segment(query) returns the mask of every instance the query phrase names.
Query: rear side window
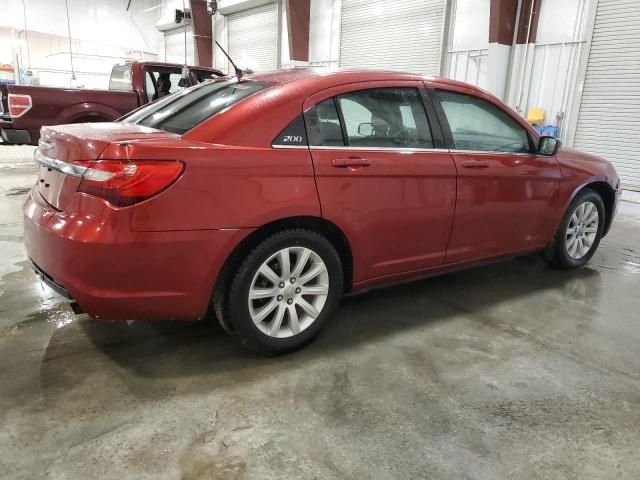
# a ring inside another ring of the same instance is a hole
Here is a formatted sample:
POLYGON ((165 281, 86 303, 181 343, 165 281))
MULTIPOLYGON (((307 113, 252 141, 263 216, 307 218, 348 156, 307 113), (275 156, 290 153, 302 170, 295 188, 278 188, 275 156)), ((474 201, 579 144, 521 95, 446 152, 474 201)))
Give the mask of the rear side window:
POLYGON ((250 81, 223 81, 219 82, 205 82, 198 85, 162 99, 161 101, 151 104, 137 111, 122 121, 126 123, 134 123, 175 133, 182 134, 191 129, 203 121, 247 97, 269 87, 271 83, 250 81))
POLYGON ((342 130, 338 113, 336 108, 334 99, 330 98, 319 103, 304 114, 305 123, 307 128, 309 144, 311 146, 336 146, 334 147, 344 146, 344 142, 342 130))
POLYGON ((113 67, 109 83, 109 90, 128 91, 133 91, 132 82, 131 65, 117 65, 113 67))
POLYGON ((348 145, 356 147, 401 148, 434 148, 431 132, 422 100, 417 89, 413 88, 379 88, 350 92, 337 97, 342 114, 348 138, 348 145))
POLYGON ((446 91, 435 91, 436 99, 438 99, 450 128, 455 150, 520 153, 530 153, 531 149, 527 132, 520 124, 507 113, 493 104, 480 98, 474 96, 446 91))

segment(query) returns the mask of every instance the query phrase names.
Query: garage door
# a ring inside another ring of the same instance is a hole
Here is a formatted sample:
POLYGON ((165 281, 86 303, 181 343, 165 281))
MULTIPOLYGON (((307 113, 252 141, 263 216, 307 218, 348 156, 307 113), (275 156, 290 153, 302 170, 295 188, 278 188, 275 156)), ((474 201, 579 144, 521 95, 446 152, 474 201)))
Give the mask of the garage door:
POLYGON ((640 191, 640 58, 640 2, 636 0, 599 0, 592 43, 588 63, 574 144, 576 148, 607 158, 614 163, 622 179, 624 188, 640 191))
POLYGON ((387 69, 400 70, 431 75, 438 75, 440 71, 441 54, 445 8, 445 0, 397 0, 393 2, 385 2, 366 0, 342 0, 340 67, 387 69))
POLYGON ((228 35, 229 55, 240 68, 251 68, 254 72, 278 69, 278 4, 269 4, 261 7, 251 9, 237 13, 228 16, 228 35))
POLYGON ((170 30, 165 32, 165 62, 193 65, 195 64, 194 57, 194 44, 192 30, 191 25, 170 30), (186 63, 185 60, 185 47, 186 49, 186 63), (186 34, 186 46, 185 43, 185 32, 186 34))

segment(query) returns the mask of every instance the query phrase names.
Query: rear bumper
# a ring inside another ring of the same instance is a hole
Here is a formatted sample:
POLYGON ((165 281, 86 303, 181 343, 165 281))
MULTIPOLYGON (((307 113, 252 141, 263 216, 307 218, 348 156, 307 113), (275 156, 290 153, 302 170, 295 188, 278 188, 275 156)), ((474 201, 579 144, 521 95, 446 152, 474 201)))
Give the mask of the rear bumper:
POLYGON ((3 127, 1 123, 9 123, 7 122, 0 122, 0 136, 3 142, 13 144, 33 144, 32 135, 28 130, 23 130, 3 127))
POLYGON ((195 320, 205 315, 208 309, 211 293, 221 267, 232 250, 251 230, 222 231, 218 230, 158 232, 132 232, 129 227, 132 208, 115 209, 101 199, 77 193, 64 212, 58 212, 44 202, 37 191, 32 191, 24 203, 25 244, 29 257, 37 267, 38 275, 57 292, 76 301, 84 311, 94 318, 134 320, 195 320))
POLYGON ((63 286, 59 284, 47 273, 39 267, 36 263, 32 261, 32 265, 34 272, 38 278, 50 288, 60 295, 67 299, 71 300, 73 299, 71 295, 63 286))

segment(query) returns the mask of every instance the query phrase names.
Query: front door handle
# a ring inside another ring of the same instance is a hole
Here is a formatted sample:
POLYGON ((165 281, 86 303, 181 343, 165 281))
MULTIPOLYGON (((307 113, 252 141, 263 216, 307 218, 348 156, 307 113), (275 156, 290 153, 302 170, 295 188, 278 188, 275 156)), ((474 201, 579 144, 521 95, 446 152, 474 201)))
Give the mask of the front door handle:
POLYGON ((462 162, 463 169, 464 168, 470 168, 481 169, 488 168, 491 166, 490 162, 486 161, 476 160, 466 160, 462 162))
POLYGON ((333 159, 331 162, 332 166, 336 168, 356 168, 369 167, 371 164, 370 160, 362 158, 348 158, 344 159, 333 159))

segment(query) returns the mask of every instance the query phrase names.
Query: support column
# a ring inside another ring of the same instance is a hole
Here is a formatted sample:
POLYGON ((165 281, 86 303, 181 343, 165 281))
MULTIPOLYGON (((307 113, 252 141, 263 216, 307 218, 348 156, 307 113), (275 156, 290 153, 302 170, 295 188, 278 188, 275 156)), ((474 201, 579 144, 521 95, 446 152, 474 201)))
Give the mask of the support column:
POLYGON ((194 41, 195 45, 195 55, 196 65, 204 67, 212 67, 213 62, 212 49, 213 45, 212 28, 212 19, 207 10, 207 4, 206 0, 190 0, 190 4, 192 20, 194 41))
POLYGON ((287 0, 286 6, 287 26, 289 45, 289 59, 297 61, 309 61, 309 42, 310 20, 310 0, 287 0))
POLYGON ((514 39, 518 9, 518 0, 491 0, 490 11, 488 70, 488 89, 500 99, 505 99, 507 90, 507 85, 512 46, 514 39))

